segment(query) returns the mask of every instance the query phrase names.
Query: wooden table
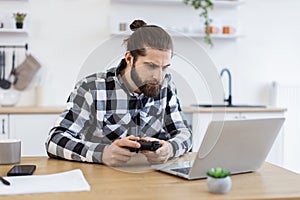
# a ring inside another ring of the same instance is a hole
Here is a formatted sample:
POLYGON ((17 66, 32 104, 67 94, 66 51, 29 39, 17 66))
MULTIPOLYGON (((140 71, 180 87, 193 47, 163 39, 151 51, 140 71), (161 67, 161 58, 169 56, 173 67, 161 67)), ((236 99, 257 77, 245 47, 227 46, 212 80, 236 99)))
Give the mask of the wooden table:
MULTIPOLYGON (((222 195, 212 194, 208 192, 205 179, 190 181, 156 171, 152 171, 145 173, 128 173, 113 169, 103 165, 74 162, 61 160, 51 159, 47 157, 23 157, 20 164, 37 164, 37 169, 35 174, 48 174, 62 172, 74 169, 81 169, 91 187, 91 191, 87 192, 57 193, 32 194, 9 196, 0 196, 0 199, 26 199, 34 200, 37 199, 57 199, 61 200, 66 199, 78 199, 82 200, 101 199, 112 199, 116 200, 123 199, 137 199, 142 200, 147 199, 156 200, 165 200, 169 199, 173 200, 180 199, 192 200, 209 199, 272 199, 280 198, 289 199, 300 199, 300 175, 270 164, 266 162, 258 172, 235 175, 232 176, 232 189, 228 194, 222 195)), ((6 173, 13 165, 0 165, 0 175, 4 177, 6 173)), ((190 155, 185 157, 189 159, 190 155)))

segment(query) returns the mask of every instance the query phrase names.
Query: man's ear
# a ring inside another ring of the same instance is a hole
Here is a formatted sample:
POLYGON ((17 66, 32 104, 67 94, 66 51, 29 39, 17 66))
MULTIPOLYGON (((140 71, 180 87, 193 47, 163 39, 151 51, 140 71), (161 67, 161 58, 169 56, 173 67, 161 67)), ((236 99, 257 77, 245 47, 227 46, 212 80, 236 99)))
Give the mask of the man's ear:
POLYGON ((128 50, 125 54, 125 60, 127 64, 127 66, 132 66, 133 62, 133 57, 129 51, 128 50))

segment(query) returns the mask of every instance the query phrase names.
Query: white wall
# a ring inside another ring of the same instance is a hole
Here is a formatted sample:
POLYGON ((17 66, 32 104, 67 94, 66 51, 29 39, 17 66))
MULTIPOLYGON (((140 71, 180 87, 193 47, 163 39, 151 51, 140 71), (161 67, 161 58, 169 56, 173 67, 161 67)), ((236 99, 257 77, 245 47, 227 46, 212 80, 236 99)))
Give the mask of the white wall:
MULTIPOLYGON (((288 0, 284 1, 276 0, 248 0, 238 8, 238 19, 243 29, 244 36, 236 40, 224 41, 216 41, 212 50, 208 46, 204 46, 216 64, 219 71, 224 67, 230 68, 233 76, 233 99, 234 103, 268 104, 269 100, 269 87, 272 80, 296 82, 299 75, 297 68, 300 63, 299 55, 300 49, 299 29, 298 25, 300 1, 296 0, 288 0)), ((29 42, 31 52, 42 62, 45 73, 43 79, 43 105, 63 105, 76 80, 82 64, 94 48, 109 37, 110 28, 110 14, 115 15, 111 9, 109 0, 53 0, 49 1, 43 0, 32 0, 28 1, 0 1, 0 12, 4 10, 15 10, 19 7, 28 11, 28 25, 30 29, 29 42)), ((172 18, 171 13, 177 16, 185 15, 192 10, 183 5, 183 13, 167 11, 170 15, 161 16, 162 19, 172 18)), ((33 101, 23 99, 20 104, 29 104, 33 101)))
MULTIPOLYGON (((64 105, 70 91, 73 87, 82 64, 88 55, 100 42, 108 37, 109 33, 109 13, 110 5, 109 0, 76 0, 72 1, 64 0, 32 0, 28 1, 0 1, 0 12, 8 13, 8 10, 15 11, 24 11, 28 12, 27 23, 29 31, 29 39, 28 37, 29 48, 32 54, 39 59, 43 67, 42 88, 42 105, 64 105)), ((34 88, 30 87, 23 95, 19 105, 31 105, 35 101, 27 97, 35 96, 26 94, 34 92, 34 88)))
POLYGON ((229 43, 218 45, 209 51, 219 68, 226 66, 232 70, 233 78, 233 97, 235 102, 268 103, 270 82, 274 80, 281 82, 290 82, 294 83, 299 82, 299 72, 300 61, 299 57, 300 47, 300 40, 299 36, 300 30, 298 20, 300 16, 299 10, 300 6, 300 1, 294 0, 288 0, 284 1, 276 0, 248 0, 244 5, 239 8, 239 14, 245 36, 234 43, 229 43))

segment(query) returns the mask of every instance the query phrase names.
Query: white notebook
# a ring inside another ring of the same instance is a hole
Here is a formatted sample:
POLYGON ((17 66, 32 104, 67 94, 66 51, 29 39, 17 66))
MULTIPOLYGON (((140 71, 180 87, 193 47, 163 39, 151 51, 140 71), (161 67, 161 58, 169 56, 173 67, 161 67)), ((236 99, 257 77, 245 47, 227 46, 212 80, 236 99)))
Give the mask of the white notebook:
POLYGON ((86 191, 90 191, 90 186, 86 180, 81 170, 79 169, 69 171, 60 173, 45 175, 41 175, 19 176, 14 176, 6 177, 4 178, 10 182, 9 186, 0 183, 0 195, 5 195, 28 194, 39 193, 62 192, 67 192, 86 191))

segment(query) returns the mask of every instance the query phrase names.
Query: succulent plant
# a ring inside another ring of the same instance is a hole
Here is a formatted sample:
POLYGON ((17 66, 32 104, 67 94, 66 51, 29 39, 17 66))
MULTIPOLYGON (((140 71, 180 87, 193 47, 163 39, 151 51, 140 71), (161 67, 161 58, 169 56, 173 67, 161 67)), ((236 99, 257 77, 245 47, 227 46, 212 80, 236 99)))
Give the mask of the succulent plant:
POLYGON ((208 176, 216 178, 224 178, 228 176, 230 176, 230 172, 227 170, 223 169, 219 167, 215 168, 211 168, 207 173, 208 176))
POLYGON ((27 14, 26 13, 22 13, 18 12, 17 13, 13 13, 13 16, 16 22, 23 22, 27 14))

